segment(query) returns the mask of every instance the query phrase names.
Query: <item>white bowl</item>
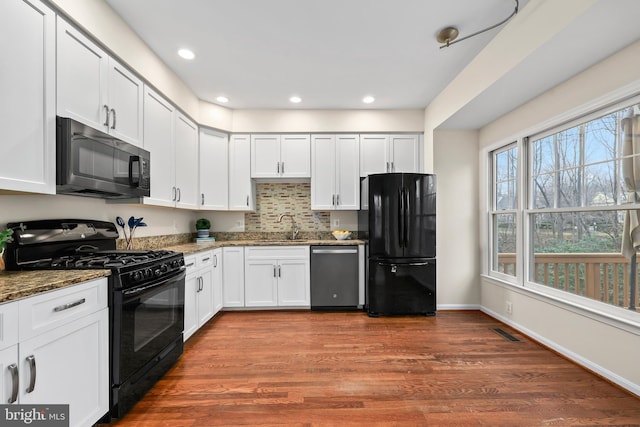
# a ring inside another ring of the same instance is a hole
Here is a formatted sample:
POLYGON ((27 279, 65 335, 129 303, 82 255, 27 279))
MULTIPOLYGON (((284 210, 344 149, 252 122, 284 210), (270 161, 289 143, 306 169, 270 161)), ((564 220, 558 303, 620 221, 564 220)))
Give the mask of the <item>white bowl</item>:
POLYGON ((334 231, 332 234, 337 240, 344 240, 348 239, 351 235, 351 232, 343 233, 339 233, 334 231))

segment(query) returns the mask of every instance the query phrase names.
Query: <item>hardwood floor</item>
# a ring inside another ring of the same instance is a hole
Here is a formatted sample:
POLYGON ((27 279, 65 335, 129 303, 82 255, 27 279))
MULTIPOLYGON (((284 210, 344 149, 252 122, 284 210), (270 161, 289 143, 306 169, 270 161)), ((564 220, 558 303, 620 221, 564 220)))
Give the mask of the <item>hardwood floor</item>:
POLYGON ((166 376, 121 420, 111 424, 118 427, 137 426, 337 426, 346 425, 379 426, 471 425, 508 426, 640 425, 640 399, 575 365, 480 312, 438 312, 437 317, 383 317, 374 319, 361 312, 328 313, 304 311, 224 312, 207 324, 187 342, 184 355, 166 376), (512 343, 490 329, 499 327, 523 341, 512 343))

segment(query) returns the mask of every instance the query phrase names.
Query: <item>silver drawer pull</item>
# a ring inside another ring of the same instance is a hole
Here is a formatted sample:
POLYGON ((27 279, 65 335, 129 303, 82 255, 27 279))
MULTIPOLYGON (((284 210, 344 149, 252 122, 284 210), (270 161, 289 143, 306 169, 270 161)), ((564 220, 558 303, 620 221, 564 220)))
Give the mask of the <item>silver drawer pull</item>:
POLYGON ((206 262, 210 260, 211 258, 209 257, 205 257, 207 258, 203 258, 202 261, 202 262, 206 262))
POLYGON ((80 305, 86 302, 86 298, 83 298, 79 300, 74 302, 65 304, 58 306, 53 309, 54 312, 58 312, 66 310, 80 305))
POLYGON ((17 401, 19 386, 19 382, 18 369, 17 365, 14 363, 8 366, 7 369, 10 371, 12 383, 12 390, 11 395, 7 402, 10 404, 17 401))
POLYGON ((30 393, 34 391, 35 387, 36 377, 36 364, 34 355, 29 355, 31 356, 26 357, 26 361, 28 362, 30 370, 30 380, 28 388, 26 389, 26 393, 30 393))
POLYGON ((188 263, 186 266, 186 268, 188 268, 194 266, 194 262, 190 262, 192 263, 188 263))

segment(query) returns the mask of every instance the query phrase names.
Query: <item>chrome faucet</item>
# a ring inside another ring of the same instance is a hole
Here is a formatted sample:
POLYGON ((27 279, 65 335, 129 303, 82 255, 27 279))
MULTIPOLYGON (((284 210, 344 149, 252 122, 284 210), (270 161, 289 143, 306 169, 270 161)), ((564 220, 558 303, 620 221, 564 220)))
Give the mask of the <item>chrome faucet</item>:
POLYGON ((295 240, 300 231, 298 226, 297 225, 293 216, 294 215, 288 214, 281 214, 276 222, 280 223, 282 221, 283 217, 290 217, 292 222, 292 225, 291 240, 295 240))

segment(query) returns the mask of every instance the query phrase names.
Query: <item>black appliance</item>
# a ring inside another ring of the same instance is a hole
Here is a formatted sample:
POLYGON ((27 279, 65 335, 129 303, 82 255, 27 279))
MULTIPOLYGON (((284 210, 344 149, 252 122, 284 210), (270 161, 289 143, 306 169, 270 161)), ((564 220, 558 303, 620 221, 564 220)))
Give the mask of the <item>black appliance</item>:
POLYGON ((150 152, 130 144, 69 118, 57 117, 56 160, 56 193, 113 199, 150 196, 150 152))
POLYGON ((370 175, 362 181, 363 204, 359 216, 359 232, 362 238, 367 241, 366 307, 369 316, 411 314, 435 315, 436 309, 436 178, 432 174, 388 173, 370 175))
POLYGON ((7 227, 14 230, 13 241, 7 245, 5 253, 6 268, 10 270, 110 269, 109 284, 110 338, 110 411, 105 420, 122 417, 179 358, 183 350, 185 267, 182 253, 162 250, 138 251, 116 251, 117 228, 110 221, 72 220, 49 220, 9 223, 7 227))
POLYGON ((359 265, 358 246, 327 246, 313 245, 310 249, 311 310, 332 310, 355 309, 359 307, 359 265))

